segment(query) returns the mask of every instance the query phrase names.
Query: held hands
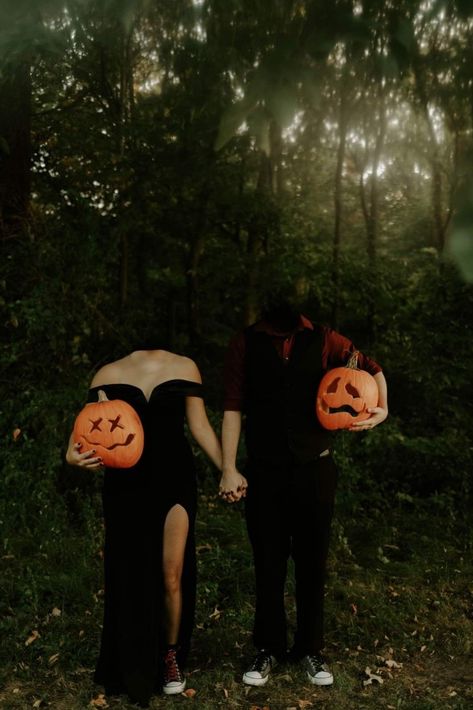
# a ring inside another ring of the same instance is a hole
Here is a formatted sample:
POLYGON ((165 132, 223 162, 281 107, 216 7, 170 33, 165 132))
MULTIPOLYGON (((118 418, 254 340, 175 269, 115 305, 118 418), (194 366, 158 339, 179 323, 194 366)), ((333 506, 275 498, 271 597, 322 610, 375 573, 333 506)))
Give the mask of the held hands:
POLYGON ((81 443, 71 443, 68 448, 66 455, 66 460, 69 465, 76 466, 83 469, 92 470, 103 470, 103 465, 101 457, 95 456, 96 452, 95 450, 90 450, 80 453, 81 443))
POLYGON ((242 498, 246 497, 246 491, 248 484, 246 478, 235 469, 223 471, 219 486, 219 496, 224 500, 229 503, 237 502, 242 498))
POLYGON ((349 430, 354 431, 361 431, 371 429, 381 423, 387 418, 388 414, 388 409, 379 406, 375 407, 369 408, 366 411, 372 415, 369 418, 363 421, 355 422, 352 424, 349 430))

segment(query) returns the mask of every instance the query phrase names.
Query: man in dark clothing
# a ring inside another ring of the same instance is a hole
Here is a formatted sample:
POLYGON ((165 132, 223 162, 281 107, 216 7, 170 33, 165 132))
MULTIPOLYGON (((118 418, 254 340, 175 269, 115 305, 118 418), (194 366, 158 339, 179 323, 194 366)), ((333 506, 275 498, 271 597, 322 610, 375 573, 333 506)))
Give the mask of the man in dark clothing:
MULTIPOLYGON (((253 639, 258 653, 242 677, 247 685, 265 685, 273 666, 287 655, 286 623, 284 593, 288 557, 292 556, 295 567, 297 625, 292 656, 301 659, 310 681, 317 685, 333 684, 333 675, 322 657, 324 580, 337 478, 337 471, 331 455, 331 433, 321 427, 315 414, 316 393, 321 379, 326 370, 346 364, 355 347, 350 340, 328 328, 314 324, 286 303, 269 309, 262 319, 240 333, 231 341, 227 352, 224 377, 225 393, 222 435, 223 455, 223 472, 220 484, 220 496, 231 503, 246 496, 246 516, 248 532, 253 549, 256 584, 256 607, 253 639), (245 479, 235 467, 242 422, 245 413, 245 436, 248 460, 245 479)), ((378 385, 379 395, 378 406, 369 410, 371 417, 352 426, 354 430, 371 429, 387 417, 387 390, 386 381, 379 365, 360 352, 358 366, 373 375, 378 385)))

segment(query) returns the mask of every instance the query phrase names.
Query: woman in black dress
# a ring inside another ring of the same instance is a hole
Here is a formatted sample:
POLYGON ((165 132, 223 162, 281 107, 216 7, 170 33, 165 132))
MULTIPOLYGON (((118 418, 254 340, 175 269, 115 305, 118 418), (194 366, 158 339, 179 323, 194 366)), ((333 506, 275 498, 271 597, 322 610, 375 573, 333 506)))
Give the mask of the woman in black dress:
MULTIPOLYGON (((146 707, 152 694, 161 688, 165 694, 181 693, 186 685, 180 669, 188 652, 194 617, 196 574, 194 527, 196 508, 196 480, 192 452, 184 434, 185 419, 194 438, 217 467, 221 470, 221 449, 218 439, 209 423, 204 406, 200 373, 192 360, 164 350, 140 350, 101 368, 92 380, 88 401, 96 403, 102 391, 108 399, 123 399, 136 410, 143 424, 145 439, 143 454, 136 466, 126 469, 105 469, 103 495, 105 526, 104 568, 105 572, 104 620, 100 655, 95 673, 95 682, 104 685, 107 694, 126 693, 134 701, 146 707)), ((69 464, 88 469, 100 469, 103 463, 93 450, 84 451, 71 435, 66 458, 69 464)))

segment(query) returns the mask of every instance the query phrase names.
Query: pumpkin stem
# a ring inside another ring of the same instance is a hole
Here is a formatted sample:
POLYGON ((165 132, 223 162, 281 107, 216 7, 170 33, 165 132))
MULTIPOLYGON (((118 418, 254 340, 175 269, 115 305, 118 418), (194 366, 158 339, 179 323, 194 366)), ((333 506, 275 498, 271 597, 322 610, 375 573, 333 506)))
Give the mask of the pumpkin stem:
POLYGON ((98 392, 98 401, 101 402, 105 401, 109 401, 107 396, 105 392, 104 391, 100 389, 98 392))
POLYGON ((346 367, 350 368, 351 369, 358 369, 358 361, 359 351, 355 350, 351 355, 347 363, 346 367))

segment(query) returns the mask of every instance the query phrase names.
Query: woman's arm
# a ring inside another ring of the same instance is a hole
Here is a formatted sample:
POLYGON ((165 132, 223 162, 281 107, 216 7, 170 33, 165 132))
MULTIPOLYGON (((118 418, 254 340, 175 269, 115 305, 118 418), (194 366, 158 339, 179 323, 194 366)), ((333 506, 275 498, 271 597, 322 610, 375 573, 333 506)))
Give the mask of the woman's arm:
POLYGON ((198 444, 219 470, 221 471, 222 467, 222 453, 220 443, 208 419, 203 400, 199 397, 189 396, 186 399, 186 415, 189 428, 194 438, 198 444))

